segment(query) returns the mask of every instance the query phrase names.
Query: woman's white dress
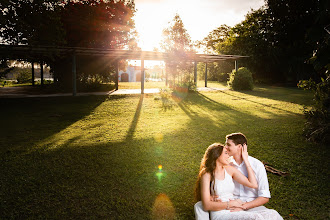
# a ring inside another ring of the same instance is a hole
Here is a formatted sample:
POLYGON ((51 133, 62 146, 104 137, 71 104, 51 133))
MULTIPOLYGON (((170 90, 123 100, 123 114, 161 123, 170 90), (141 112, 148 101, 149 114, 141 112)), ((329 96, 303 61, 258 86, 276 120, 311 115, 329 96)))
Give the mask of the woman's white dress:
MULTIPOLYGON (((279 215, 275 210, 259 207, 246 211, 230 212, 230 210, 212 211, 210 212, 211 216, 211 220, 278 220, 279 215)), ((233 194, 235 187, 232 177, 227 172, 225 168, 225 178, 222 180, 215 179, 214 188, 214 194, 218 196, 223 202, 229 201, 229 200, 233 199, 233 194)), ((213 192, 213 183, 211 186, 213 192)))

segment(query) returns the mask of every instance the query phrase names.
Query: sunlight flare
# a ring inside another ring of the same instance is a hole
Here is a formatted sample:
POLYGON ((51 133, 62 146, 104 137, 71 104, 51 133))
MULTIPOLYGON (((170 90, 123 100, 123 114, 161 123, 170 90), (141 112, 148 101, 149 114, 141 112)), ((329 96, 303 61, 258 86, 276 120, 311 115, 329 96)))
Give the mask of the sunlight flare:
POLYGON ((152 210, 152 219, 157 220, 166 219, 168 220, 175 219, 175 210, 173 205, 171 201, 167 195, 163 193, 162 193, 158 195, 154 203, 152 210))

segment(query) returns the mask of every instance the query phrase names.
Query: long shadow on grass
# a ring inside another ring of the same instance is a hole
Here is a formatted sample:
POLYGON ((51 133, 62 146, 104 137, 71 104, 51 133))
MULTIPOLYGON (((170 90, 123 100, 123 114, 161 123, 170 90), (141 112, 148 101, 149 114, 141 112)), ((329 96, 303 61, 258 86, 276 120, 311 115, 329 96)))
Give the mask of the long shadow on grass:
POLYGON ((290 87, 265 86, 257 86, 254 90, 250 91, 239 91, 242 93, 249 95, 256 96, 264 98, 287 102, 294 103, 302 105, 311 105, 313 101, 313 96, 311 92, 312 91, 306 91, 298 88, 290 87))
MULTIPOLYGON (((241 97, 237 95, 231 94, 225 91, 218 91, 232 97, 234 97, 234 98, 246 101, 259 105, 270 108, 280 111, 285 112, 289 114, 300 115, 300 114, 289 111, 279 108, 275 107, 271 105, 264 104, 260 102, 254 101, 244 97, 241 97)), ((198 93, 199 95, 203 96, 208 99, 210 99, 204 95, 200 93, 198 93)))
POLYGON ((151 219, 156 198, 161 194, 167 195, 170 201, 177 210, 174 214, 180 219, 193 219, 192 209, 193 205, 192 199, 194 172, 198 167, 198 162, 194 161, 195 167, 187 167, 191 160, 190 149, 185 148, 181 150, 188 153, 184 155, 175 153, 179 144, 173 137, 165 137, 161 144, 152 139, 132 140, 128 142, 98 144, 78 147, 68 142, 66 146, 54 149, 32 152, 28 154, 20 155, 14 160, 3 161, 3 165, 7 167, 0 176, 2 218, 13 218, 88 219, 151 219), (162 177, 157 176, 159 163, 163 165, 162 177), (188 169, 190 173, 188 177, 182 178, 188 169))
MULTIPOLYGON (((34 143, 44 139, 57 133, 79 120, 90 114, 93 110, 108 98, 107 96, 87 96, 83 97, 58 97, 36 98, 8 99, 0 99, 1 113, 2 117, 1 122, 3 126, 0 126, 0 145, 1 147, 0 152, 10 153, 12 151, 21 151, 23 152, 34 146, 34 143)), ((111 99, 116 99, 121 98, 120 96, 112 96, 111 99)))
POLYGON ((126 141, 128 141, 132 140, 136 127, 137 126, 141 111, 144 95, 142 94, 141 93, 138 105, 134 115, 133 120, 127 133, 126 137, 126 141))

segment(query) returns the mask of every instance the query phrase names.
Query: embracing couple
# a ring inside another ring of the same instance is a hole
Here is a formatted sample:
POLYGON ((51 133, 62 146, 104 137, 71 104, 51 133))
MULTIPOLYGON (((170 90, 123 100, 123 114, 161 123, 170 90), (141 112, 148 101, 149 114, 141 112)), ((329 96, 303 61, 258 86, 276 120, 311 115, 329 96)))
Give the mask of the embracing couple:
POLYGON ((226 146, 216 143, 208 147, 202 160, 196 186, 196 196, 197 202, 194 207, 196 220, 225 220, 241 219, 248 220, 260 220, 264 219, 271 220, 283 220, 277 211, 262 206, 269 201, 270 195, 269 186, 266 171, 262 162, 248 155, 247 148, 247 138, 241 133, 234 133, 226 136, 226 146), (231 156, 233 157, 233 161, 229 162, 231 156))

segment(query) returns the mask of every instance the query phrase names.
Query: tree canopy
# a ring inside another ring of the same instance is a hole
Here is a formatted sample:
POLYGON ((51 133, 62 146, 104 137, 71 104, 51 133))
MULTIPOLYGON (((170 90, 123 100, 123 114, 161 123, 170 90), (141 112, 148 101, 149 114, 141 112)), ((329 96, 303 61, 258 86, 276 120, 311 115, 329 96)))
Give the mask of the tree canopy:
MULTIPOLYGON (((135 11, 135 5, 133 0, 79 0, 71 1, 49 0, 4 0, 0 2, 0 19, 1 25, 0 34, 0 38, 3 43, 15 45, 22 44, 32 46, 57 46, 80 47, 110 49, 120 49, 124 48, 137 49, 135 25, 133 18, 135 11)), ((109 80, 109 75, 113 68, 107 59, 89 56, 91 57, 80 57, 76 60, 79 67, 77 72, 78 82, 84 82, 88 79, 96 79, 109 80)), ((55 82, 60 82, 70 88, 72 79, 71 74, 72 59, 71 54, 59 56, 55 53, 41 56, 43 57, 30 57, 28 61, 42 61, 47 63, 51 68, 54 73, 55 82)))
POLYGON ((254 73, 254 77, 263 82, 287 82, 295 84, 302 78, 316 77, 320 74, 314 71, 312 63, 316 64, 315 60, 322 61, 322 64, 317 64, 323 67, 329 62, 329 56, 324 52, 327 47, 325 41, 330 37, 323 28, 330 24, 329 7, 329 1, 322 0, 302 1, 289 1, 265 0, 265 6, 257 10, 251 10, 246 16, 245 20, 230 29, 227 36, 225 35, 220 36, 214 35, 222 26, 212 32, 205 38, 207 46, 214 48, 218 53, 225 54, 237 54, 250 56, 250 58, 242 61, 241 64, 248 67, 254 73), (313 56, 317 53, 323 56, 313 56), (310 57, 314 57, 311 61, 310 57))
POLYGON ((3 42, 9 44, 20 44, 35 45, 83 47, 110 48, 122 48, 128 44, 132 47, 136 47, 136 43, 134 43, 134 21, 132 18, 135 12, 135 5, 133 1, 127 0, 120 0, 116 1, 110 0, 82 0, 70 1, 48 0, 5 0, 0 3, 0 8, 2 12, 0 21, 1 23, 0 36, 3 42))
POLYGON ((170 81, 171 84, 175 84, 181 86, 185 85, 183 86, 192 87, 189 85, 193 85, 193 82, 191 82, 192 77, 190 77, 192 66, 190 62, 190 64, 181 59, 187 56, 189 56, 188 52, 193 52, 193 47, 190 36, 185 28, 182 19, 177 13, 169 24, 168 27, 163 30, 163 39, 161 43, 161 47, 164 51, 169 53, 172 58, 171 62, 167 62, 167 71, 172 78, 170 81))

